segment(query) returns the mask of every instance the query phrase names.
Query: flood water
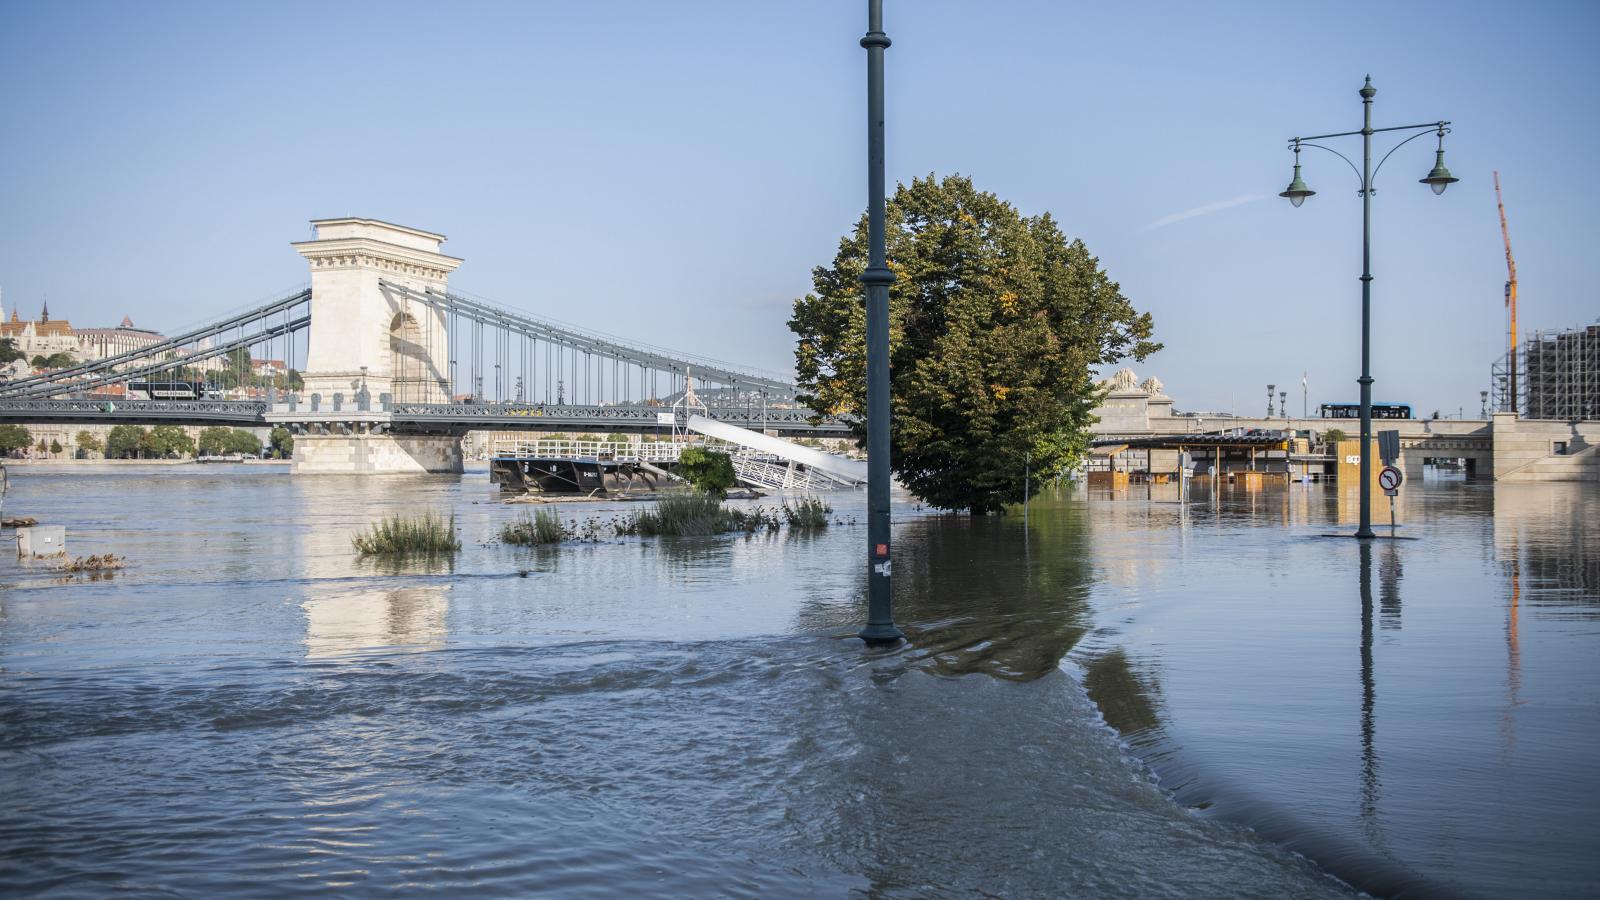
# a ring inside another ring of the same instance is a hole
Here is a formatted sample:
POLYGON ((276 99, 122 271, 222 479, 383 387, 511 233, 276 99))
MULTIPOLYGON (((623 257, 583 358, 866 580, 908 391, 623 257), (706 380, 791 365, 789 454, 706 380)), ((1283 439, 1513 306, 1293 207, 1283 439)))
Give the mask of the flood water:
MULTIPOLYGON (((896 614, 912 640, 896 653, 867 653, 852 636, 862 621, 864 502, 859 494, 832 497, 840 523, 817 535, 619 540, 526 550, 493 541, 512 516, 480 471, 458 479, 294 478, 271 466, 17 471, 6 512, 67 525, 73 555, 115 551, 130 566, 101 581, 0 558, 0 894, 407 894, 422 886, 484 895, 1349 896, 1353 889, 1408 896, 1574 896, 1600 891, 1600 774, 1600 490, 1593 486, 1407 485, 1401 531, 1419 540, 1360 544, 1319 534, 1349 530, 1350 505, 1321 485, 1176 500, 1172 487, 1116 499, 1066 491, 1035 501, 1028 515, 976 520, 896 506, 896 614), (453 511, 465 545, 452 564, 360 562, 349 535, 383 513, 453 511)), ((566 517, 616 516, 621 503, 561 506, 566 517)))

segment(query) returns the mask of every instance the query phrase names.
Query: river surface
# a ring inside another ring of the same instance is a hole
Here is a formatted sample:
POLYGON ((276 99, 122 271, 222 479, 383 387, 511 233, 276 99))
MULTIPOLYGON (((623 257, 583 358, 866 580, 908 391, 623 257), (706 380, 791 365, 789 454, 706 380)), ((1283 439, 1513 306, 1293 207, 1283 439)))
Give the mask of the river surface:
MULTIPOLYGON (((63 576, 0 553, 0 894, 368 897, 433 890, 482 895, 1335 897, 1361 890, 1400 896, 1562 897, 1600 893, 1600 488, 1430 482, 1406 486, 1400 540, 1369 545, 1321 534, 1350 530, 1351 502, 1321 485, 1178 499, 1170 486, 1120 497, 1054 492, 1020 515, 973 520, 896 503, 895 612, 912 640, 896 653, 868 653, 852 636, 862 621, 864 499, 835 495, 836 524, 820 535, 615 540, 527 550, 498 544, 497 530, 521 510, 501 504, 482 471, 457 478, 292 478, 280 467, 207 466, 16 471, 6 513, 68 525, 70 552, 125 554, 129 567, 106 578, 63 576), (465 547, 452 563, 379 564, 355 558, 349 536, 381 514, 428 509, 454 513, 465 547)), ((624 504, 559 506, 566 518, 609 520, 624 504)))

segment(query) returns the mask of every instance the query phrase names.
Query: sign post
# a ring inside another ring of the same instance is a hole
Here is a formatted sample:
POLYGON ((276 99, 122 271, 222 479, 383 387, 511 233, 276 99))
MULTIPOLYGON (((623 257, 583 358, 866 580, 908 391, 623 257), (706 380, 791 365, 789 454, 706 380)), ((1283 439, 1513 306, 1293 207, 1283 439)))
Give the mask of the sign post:
POLYGON ((1395 498, 1398 493, 1398 489, 1403 481, 1403 472, 1392 464, 1387 464, 1381 471, 1379 475, 1379 485, 1389 498, 1391 526, 1391 539, 1393 539, 1396 527, 1395 518, 1395 498))

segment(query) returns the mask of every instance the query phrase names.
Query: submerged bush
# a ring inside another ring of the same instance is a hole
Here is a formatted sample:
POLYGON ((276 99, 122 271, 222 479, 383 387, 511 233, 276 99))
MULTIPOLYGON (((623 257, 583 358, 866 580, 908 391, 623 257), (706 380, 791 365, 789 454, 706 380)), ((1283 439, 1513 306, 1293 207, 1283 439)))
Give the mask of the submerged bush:
POLYGON ((740 531, 749 533, 762 529, 776 532, 780 523, 777 513, 758 506, 749 510, 733 509, 723 506, 720 497, 712 493, 696 491, 691 493, 668 495, 659 500, 655 509, 639 511, 616 525, 618 535, 657 536, 661 535, 684 536, 709 535, 740 531))
POLYGON ((825 528, 828 524, 828 517, 832 512, 832 508, 818 498, 801 498, 793 508, 787 503, 783 504, 782 511, 784 518, 791 529, 806 530, 825 528))
POLYGON ((690 483, 694 488, 720 499, 726 496, 727 490, 737 482, 731 458, 728 454, 699 447, 688 447, 681 452, 675 473, 690 483))
POLYGON ((555 512, 550 509, 541 509, 531 515, 525 511, 520 518, 504 525, 501 530, 501 538, 505 543, 523 545, 538 545, 559 543, 570 536, 568 530, 564 528, 555 512))
POLYGON ((351 541, 360 555, 444 554, 454 554, 462 547, 455 533, 455 518, 453 514, 447 519, 430 512, 417 516, 389 516, 375 523, 367 530, 356 534, 351 541))

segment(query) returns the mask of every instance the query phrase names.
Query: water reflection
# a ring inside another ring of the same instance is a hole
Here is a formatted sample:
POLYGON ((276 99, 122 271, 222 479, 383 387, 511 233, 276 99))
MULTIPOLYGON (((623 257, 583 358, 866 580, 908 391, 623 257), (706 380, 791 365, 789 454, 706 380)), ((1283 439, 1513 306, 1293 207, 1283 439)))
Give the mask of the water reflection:
POLYGON ((1035 502, 1026 529, 1020 516, 991 517, 933 516, 900 524, 896 537, 895 598, 897 617, 906 628, 916 655, 942 675, 959 675, 980 672, 1012 680, 1031 680, 1058 670, 1062 659, 1087 630, 1087 601, 1093 570, 1084 504, 1060 498, 1035 502))
POLYGON ((1518 580, 1537 593, 1539 602, 1530 612, 1537 615, 1600 617, 1600 495, 1563 484, 1496 484, 1493 492, 1495 554, 1508 574, 1514 565, 1518 580))
POLYGON ((301 562, 306 595, 300 604, 305 618, 304 644, 307 658, 334 656, 361 651, 401 648, 438 649, 448 642, 449 576, 454 570, 453 557, 441 556, 353 558, 347 534, 342 530, 304 530, 300 533, 298 558, 301 562))
POLYGON ((437 649, 445 646, 448 633, 447 621, 449 584, 387 590, 357 590, 304 601, 302 605, 306 618, 305 655, 312 657, 338 655, 362 650, 404 647, 415 649, 437 649))
POLYGON ((1361 611, 1360 664, 1361 703, 1360 729, 1361 739, 1361 790, 1360 813, 1368 839, 1381 852, 1388 853, 1379 816, 1382 782, 1376 745, 1376 681, 1374 669, 1374 611, 1372 581, 1374 552, 1381 553, 1383 558, 1379 564, 1379 599, 1384 628, 1399 629, 1400 607, 1399 584, 1401 569, 1399 551, 1395 542, 1384 540, 1382 550, 1375 550, 1373 541, 1360 541, 1358 551, 1359 591, 1361 611))

